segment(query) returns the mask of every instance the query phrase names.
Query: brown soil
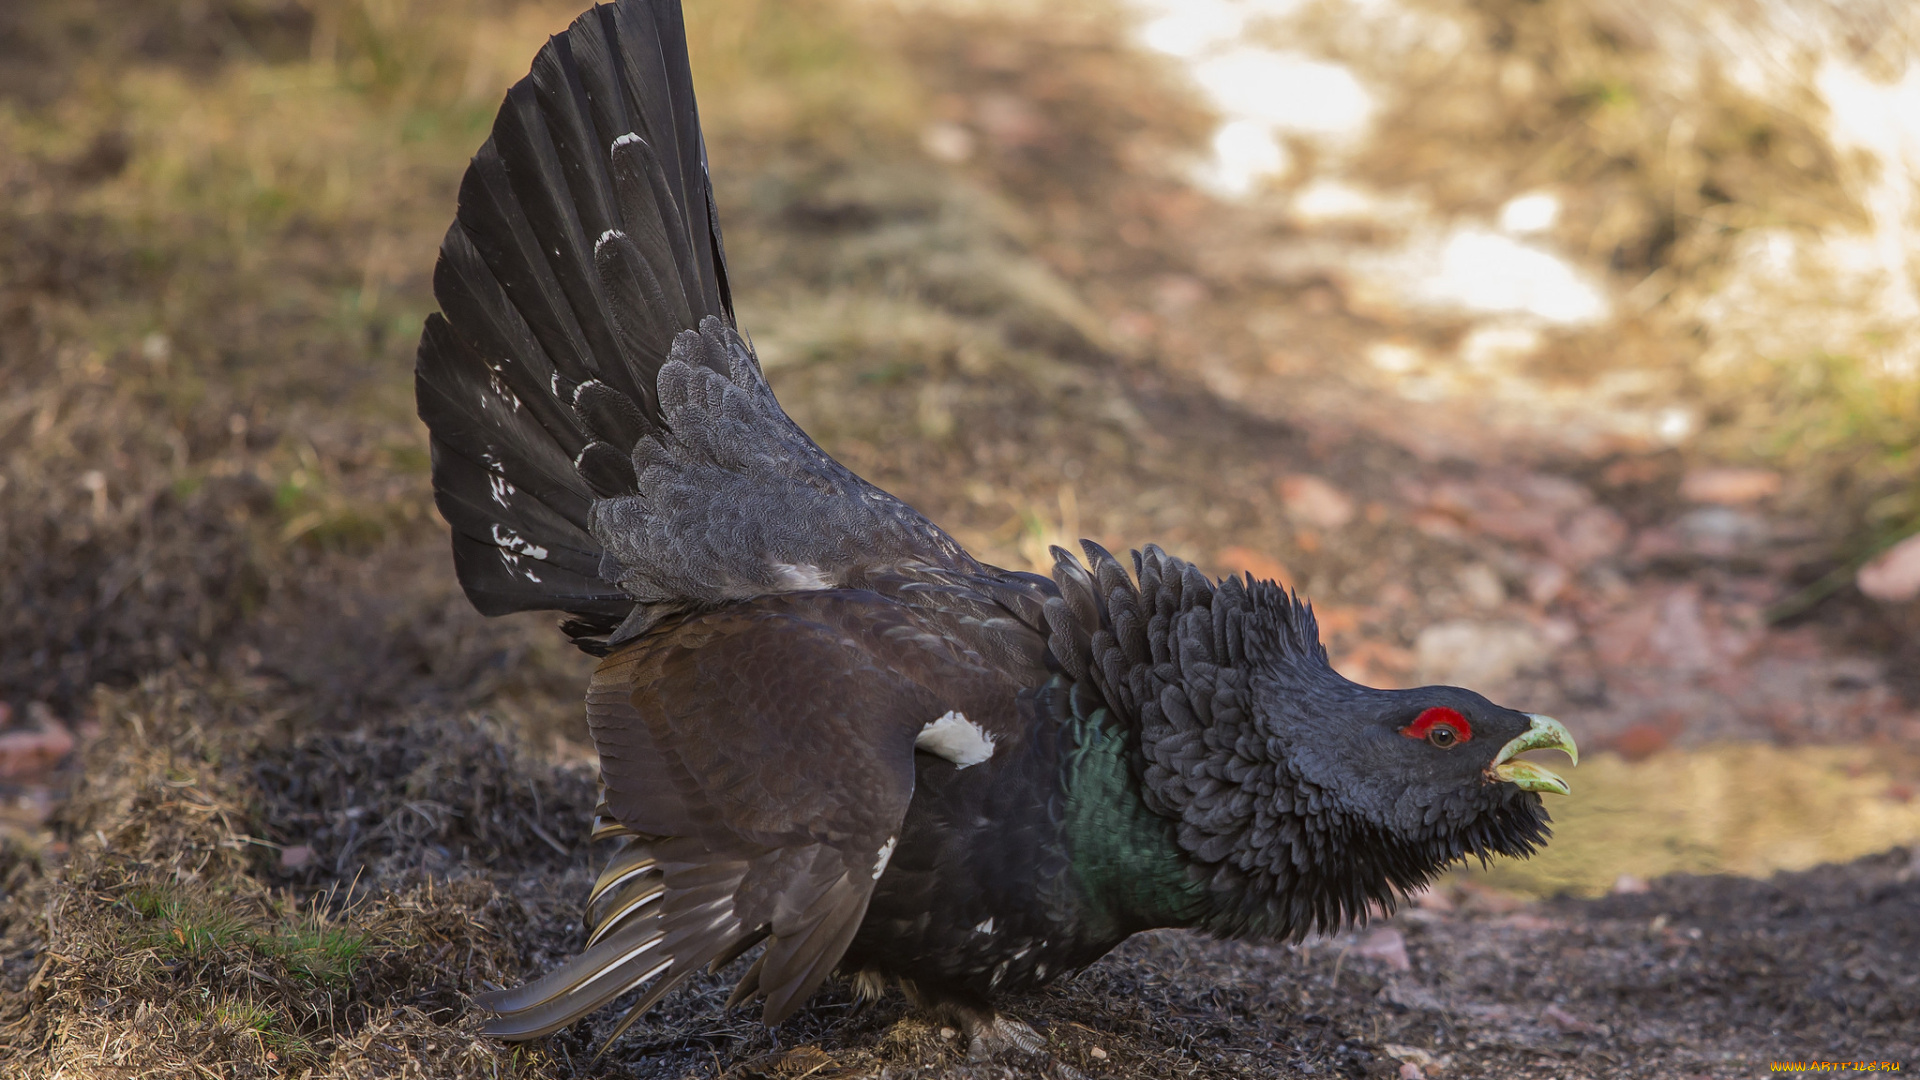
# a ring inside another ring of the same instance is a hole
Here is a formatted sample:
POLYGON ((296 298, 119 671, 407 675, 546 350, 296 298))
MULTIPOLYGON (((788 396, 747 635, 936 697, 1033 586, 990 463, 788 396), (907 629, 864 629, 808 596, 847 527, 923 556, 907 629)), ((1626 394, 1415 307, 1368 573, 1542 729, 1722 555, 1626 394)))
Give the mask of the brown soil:
MULTIPOLYGON (((1375 929, 1292 947, 1218 943, 1175 932, 1142 936, 1077 979, 1010 1008, 1049 1036, 1049 1054, 978 1063, 894 998, 860 1013, 834 988, 772 1038, 751 1014, 721 1015, 727 971, 680 992, 595 1063, 611 1014, 527 1048, 480 1040, 469 993, 540 970, 577 946, 593 763, 577 700, 587 667, 543 618, 480 620, 454 585, 411 408, 410 357, 458 174, 506 84, 574 5, 32 1, 0 11, 0 699, 0 797, 0 1070, 11 1076, 1404 1076, 1750 1076, 1778 1058, 1908 1058, 1920 1051, 1920 876, 1909 851, 1770 880, 1672 877, 1630 896, 1534 901, 1460 883, 1375 929)), ((1875 489, 1817 503, 1802 489, 1744 509, 1766 528, 1718 532, 1677 494, 1697 455, 1616 441, 1567 445, 1389 400, 1351 358, 1379 337, 1449 342, 1462 327, 1358 304, 1338 275, 1278 277, 1251 269, 1257 249, 1312 239, 1273 214, 1196 195, 1174 164, 1205 142, 1209 121, 1094 8, 1021 16, 891 15, 854 3, 730 0, 694 9, 693 42, 742 315, 793 415, 843 461, 927 511, 986 559, 1024 567, 1072 535, 1122 548, 1151 540, 1215 567, 1282 577, 1316 598, 1342 670, 1385 684, 1443 674, 1519 635, 1554 643, 1482 673, 1499 696, 1564 715, 1586 745, 1636 754, 1723 737, 1920 744, 1902 670, 1920 614, 1839 592, 1782 626, 1761 613, 1845 562, 1875 489), (962 164, 929 159, 920 135, 935 120, 972 130, 976 151, 962 164)), ((1612 226, 1633 260, 1680 259, 1652 215, 1612 226)), ((1545 359, 1577 377, 1606 344, 1570 338, 1545 359)), ((1677 356, 1688 331, 1652 320, 1640 355, 1677 356)), ((1817 174, 1794 197, 1825 197, 1817 174)))

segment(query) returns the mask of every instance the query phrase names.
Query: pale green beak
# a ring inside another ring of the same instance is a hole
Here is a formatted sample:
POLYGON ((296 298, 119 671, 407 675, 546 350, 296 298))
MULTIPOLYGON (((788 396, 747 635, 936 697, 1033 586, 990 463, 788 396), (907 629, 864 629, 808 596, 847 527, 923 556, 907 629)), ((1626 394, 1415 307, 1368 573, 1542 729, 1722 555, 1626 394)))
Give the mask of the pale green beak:
POLYGON ((1522 752, 1538 749, 1560 749, 1577 765, 1578 751, 1570 732, 1559 720, 1541 714, 1528 714, 1531 724, 1528 730, 1502 747, 1489 769, 1489 775, 1496 780, 1514 783, 1524 790, 1570 794, 1570 788, 1560 776, 1534 762, 1510 760, 1522 752))

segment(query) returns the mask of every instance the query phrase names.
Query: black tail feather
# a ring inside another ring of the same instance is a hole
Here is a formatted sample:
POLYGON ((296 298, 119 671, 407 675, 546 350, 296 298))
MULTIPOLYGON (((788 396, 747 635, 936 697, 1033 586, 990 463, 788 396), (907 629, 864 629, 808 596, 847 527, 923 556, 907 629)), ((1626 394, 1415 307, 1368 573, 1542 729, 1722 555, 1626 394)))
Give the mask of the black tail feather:
POLYGON ((593 500, 636 492, 630 452, 639 439, 661 425, 656 378, 677 334, 713 315, 732 325, 731 303, 677 0, 621 0, 589 10, 539 52, 529 76, 510 89, 487 142, 475 156, 461 186, 458 215, 443 244, 434 289, 444 313, 428 319, 416 368, 419 412, 432 432, 436 502, 455 531, 456 567, 470 599, 486 614, 553 608, 574 614, 570 634, 605 633, 632 609, 633 599, 599 576, 603 551, 588 527, 593 500))

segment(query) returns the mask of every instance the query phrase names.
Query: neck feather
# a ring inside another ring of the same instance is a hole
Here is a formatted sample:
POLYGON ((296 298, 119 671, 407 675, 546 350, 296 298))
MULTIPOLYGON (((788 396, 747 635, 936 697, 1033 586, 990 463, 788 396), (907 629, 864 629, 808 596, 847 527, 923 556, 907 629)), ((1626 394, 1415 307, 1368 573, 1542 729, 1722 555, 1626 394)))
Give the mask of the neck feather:
POLYGON ((1194 568, 1151 547, 1135 555, 1137 586, 1111 556, 1089 545, 1090 569, 1062 553, 1054 575, 1062 597, 1049 603, 1050 647, 1077 683, 1093 686, 1117 715, 1102 722, 1115 733, 1091 770, 1069 779, 1070 803, 1122 807, 1129 821, 1085 821, 1083 844, 1100 850, 1097 876, 1130 918, 1156 925, 1188 925, 1231 936, 1298 937, 1364 920, 1372 902, 1391 910, 1400 894, 1419 887, 1460 858, 1530 847, 1545 838, 1544 825, 1518 805, 1463 832, 1406 838, 1353 813, 1340 796, 1305 779, 1287 758, 1288 734, 1254 708, 1256 683, 1263 698, 1321 703, 1380 692, 1352 684, 1331 671, 1309 607, 1273 584, 1230 579, 1213 584, 1194 568))

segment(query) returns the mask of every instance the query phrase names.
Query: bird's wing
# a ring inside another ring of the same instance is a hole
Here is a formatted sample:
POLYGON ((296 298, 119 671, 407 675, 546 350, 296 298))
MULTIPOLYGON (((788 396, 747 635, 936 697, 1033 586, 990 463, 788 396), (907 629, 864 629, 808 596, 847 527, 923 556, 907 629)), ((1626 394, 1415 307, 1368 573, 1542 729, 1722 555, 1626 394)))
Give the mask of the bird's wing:
POLYGON ((436 503, 453 528, 456 566, 469 599, 487 615, 534 609, 567 610, 582 644, 627 624, 621 641, 668 614, 755 596, 844 583, 856 566, 973 567, 959 546, 926 519, 830 459, 787 417, 769 390, 750 345, 737 331, 677 0, 622 0, 591 9, 539 51, 529 76, 514 85, 461 184, 457 216, 443 242, 434 285, 442 311, 428 318, 416 365, 417 409, 430 430, 436 503))
POLYGON ((728 960, 765 938, 768 947, 736 992, 736 999, 764 995, 766 1021, 774 1024, 800 1006, 836 965, 863 919, 873 888, 893 853, 913 790, 915 739, 928 723, 955 709, 1012 711, 1012 683, 985 670, 980 654, 921 625, 912 610, 868 592, 834 591, 773 597, 696 616, 662 628, 608 657, 597 670, 589 696, 589 716, 601 758, 605 814, 630 836, 588 903, 594 936, 588 950, 538 982, 482 1000, 499 1015, 487 1031, 513 1039, 548 1033, 652 978, 657 980, 634 1015, 699 966, 728 960))

